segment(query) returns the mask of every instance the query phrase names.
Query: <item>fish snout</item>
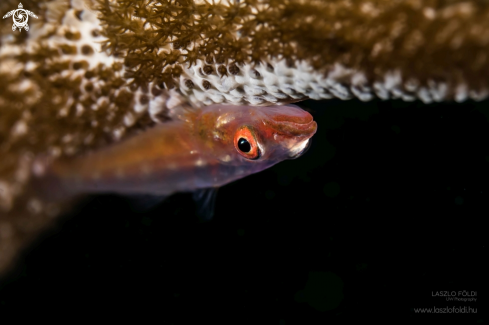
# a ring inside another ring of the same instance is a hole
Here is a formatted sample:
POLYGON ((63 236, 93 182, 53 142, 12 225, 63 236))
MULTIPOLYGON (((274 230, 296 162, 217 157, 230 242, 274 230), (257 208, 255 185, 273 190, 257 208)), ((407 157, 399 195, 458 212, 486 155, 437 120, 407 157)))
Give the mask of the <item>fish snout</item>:
POLYGON ((277 122, 286 122, 300 124, 308 124, 313 121, 312 115, 306 111, 295 105, 290 104, 285 106, 279 105, 281 106, 268 107, 265 113, 272 119, 277 122))
POLYGON ((317 129, 317 124, 313 119, 311 114, 295 105, 289 105, 285 106, 267 107, 265 113, 269 118, 272 126, 279 135, 287 137, 299 137, 303 140, 311 138, 315 133, 317 129))
POLYGON ((287 151, 287 159, 294 159, 302 155, 309 149, 311 142, 311 137, 317 132, 317 124, 313 119, 311 114, 294 105, 290 105, 286 106, 267 107, 266 113, 268 117, 268 124, 273 129, 274 139, 287 151))

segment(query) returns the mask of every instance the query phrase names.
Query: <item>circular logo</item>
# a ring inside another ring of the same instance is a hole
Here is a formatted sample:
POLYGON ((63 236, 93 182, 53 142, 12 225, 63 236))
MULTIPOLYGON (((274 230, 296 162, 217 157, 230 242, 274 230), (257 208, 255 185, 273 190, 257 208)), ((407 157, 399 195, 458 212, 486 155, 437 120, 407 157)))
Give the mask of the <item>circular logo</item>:
POLYGON ((13 15, 13 19, 14 23, 18 28, 22 28, 27 25, 28 20, 28 16, 27 12, 23 9, 17 9, 13 15))
POLYGON ((12 16, 13 20, 12 31, 16 31, 18 28, 20 32, 24 28, 26 32, 29 30, 28 20, 28 16, 35 17, 33 18, 38 18, 34 13, 28 10, 23 9, 23 5, 19 2, 18 9, 12 10, 5 15, 4 14, 3 19, 7 18, 11 16, 12 16))

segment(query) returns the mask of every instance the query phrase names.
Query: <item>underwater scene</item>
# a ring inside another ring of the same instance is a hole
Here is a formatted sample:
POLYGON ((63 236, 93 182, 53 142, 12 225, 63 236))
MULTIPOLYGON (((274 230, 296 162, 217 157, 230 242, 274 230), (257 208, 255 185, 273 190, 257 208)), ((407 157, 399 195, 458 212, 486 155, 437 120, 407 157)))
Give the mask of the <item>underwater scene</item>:
POLYGON ((0 322, 10 323, 56 316, 127 319, 130 314, 142 323, 183 324, 203 323, 289 325, 380 323, 437 323, 482 324, 487 322, 487 229, 484 223, 489 211, 489 2, 480 0, 88 0, 4 0, 0 1, 0 255, 0 322))
POLYGON ((478 308, 478 314, 419 315, 413 308, 453 305, 443 297, 433 297, 438 292, 466 291, 479 294, 486 270, 487 240, 483 224, 487 209, 489 153, 486 144, 489 133, 487 102, 426 105, 418 102, 384 101, 306 101, 299 104, 311 112, 319 126, 310 149, 300 158, 283 162, 267 170, 219 188, 213 220, 205 222, 200 221, 191 193, 176 194, 150 210, 134 212, 126 197, 111 195, 93 197, 59 220, 55 228, 38 239, 12 274, 4 280, 0 293, 0 308, 5 312, 50 305, 68 309, 91 308, 120 313, 120 308, 146 309, 165 324, 189 324, 197 319, 238 324, 334 324, 366 319, 384 321, 400 319, 413 323, 453 319, 465 323, 475 323, 482 318, 484 302, 460 302, 463 306, 478 308), (38 300, 45 291, 51 298, 38 300))

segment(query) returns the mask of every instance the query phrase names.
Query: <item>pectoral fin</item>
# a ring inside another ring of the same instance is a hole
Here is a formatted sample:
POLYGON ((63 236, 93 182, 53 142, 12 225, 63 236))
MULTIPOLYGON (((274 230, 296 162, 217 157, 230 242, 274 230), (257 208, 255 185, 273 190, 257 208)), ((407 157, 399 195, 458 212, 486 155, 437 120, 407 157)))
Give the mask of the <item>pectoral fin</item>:
POLYGON ((198 190, 193 193, 193 198, 197 206, 196 213, 199 218, 202 222, 210 221, 213 217, 214 214, 215 204, 218 188, 211 187, 213 188, 207 188, 198 190))
POLYGON ((128 197, 129 207, 135 212, 141 213, 150 210, 158 205, 164 201, 168 196, 155 195, 145 194, 139 195, 132 195, 128 197))

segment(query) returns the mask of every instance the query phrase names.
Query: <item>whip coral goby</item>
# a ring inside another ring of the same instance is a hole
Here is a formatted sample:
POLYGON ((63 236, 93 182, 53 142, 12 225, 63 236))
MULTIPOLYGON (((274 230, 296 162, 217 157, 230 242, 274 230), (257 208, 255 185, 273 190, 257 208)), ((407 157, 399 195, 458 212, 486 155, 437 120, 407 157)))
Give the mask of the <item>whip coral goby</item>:
MULTIPOLYGON (((178 107, 186 103, 199 107, 215 104, 266 106, 295 102, 307 98, 318 99, 358 97, 362 100, 400 98, 407 101, 419 99, 425 102, 448 100, 484 99, 488 95, 489 4, 482 0, 378 0, 323 0, 309 1, 293 0, 203 1, 181 0, 25 0, 22 5, 39 17, 29 22, 30 31, 12 32, 12 20, 0 20, 0 149, 0 271, 4 269, 18 250, 59 213, 60 207, 46 202, 28 185, 33 174, 42 172, 39 157, 52 161, 84 156, 94 150, 100 152, 113 143, 165 123, 178 113, 178 107)), ((0 14, 4 15, 19 6, 14 0, 0 2, 0 14)))
POLYGON ((37 175, 36 181, 42 188, 38 192, 53 198, 69 197, 83 193, 112 192, 118 193, 168 195, 175 192, 195 190, 221 186, 240 178, 263 170, 283 160, 299 157, 308 146, 310 139, 316 131, 316 124, 310 114, 295 106, 277 106, 260 108, 251 106, 235 107, 231 105, 212 105, 196 110, 189 110, 178 119, 155 127, 145 132, 103 149, 84 156, 58 160, 37 175))

